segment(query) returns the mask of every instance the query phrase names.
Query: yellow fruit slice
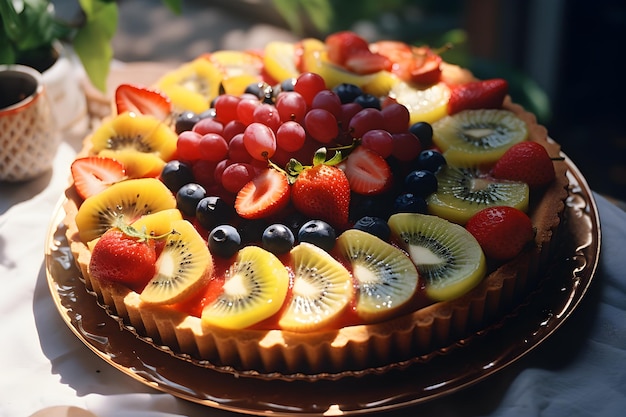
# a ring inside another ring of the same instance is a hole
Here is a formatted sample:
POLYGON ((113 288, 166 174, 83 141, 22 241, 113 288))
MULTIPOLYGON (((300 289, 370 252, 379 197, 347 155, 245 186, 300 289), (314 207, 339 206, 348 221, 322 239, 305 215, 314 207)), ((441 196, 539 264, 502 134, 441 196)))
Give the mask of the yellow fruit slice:
POLYGON ((134 229, 148 235, 157 236, 165 235, 173 230, 173 223, 183 219, 181 212, 177 209, 167 209, 155 213, 151 213, 143 216, 131 224, 134 229))
POLYGON ((85 200, 79 208, 75 219, 81 241, 88 242, 99 237, 107 230, 118 222, 121 217, 124 224, 130 224, 144 215, 164 210, 176 208, 176 201, 170 190, 159 180, 154 178, 144 178, 140 179, 131 179, 114 184, 105 190, 85 200))
POLYGON ((290 265, 294 273, 291 301, 280 318, 279 323, 280 328, 292 331, 310 331, 331 326, 342 314, 349 305, 353 297, 353 286, 351 277, 347 269, 325 251, 317 246, 303 242, 292 249, 290 265))
POLYGON ((175 110, 179 111, 188 110, 198 113, 200 113, 208 109, 212 100, 219 94, 220 85, 223 78, 223 74, 217 66, 204 57, 200 57, 164 75, 155 85, 165 94, 169 97, 175 110))
POLYGON ((223 73, 222 86, 226 94, 237 95, 242 95, 248 85, 262 81, 263 60, 259 55, 245 51, 221 50, 223 51, 217 51, 207 55, 207 58, 223 73))
POLYGON ((271 253, 257 246, 248 246, 241 249, 236 256, 235 260, 225 272, 223 289, 221 294, 204 308, 202 312, 202 323, 206 325, 230 329, 242 329, 253 325, 277 313, 283 304, 286 296, 289 284, 289 275, 287 270, 279 259, 271 253))
MULTIPOLYGON (((91 136, 92 150, 95 154, 103 150, 116 151, 133 150, 145 153, 151 153, 166 161, 170 160, 176 151, 177 141, 177 135, 170 127, 153 116, 136 114, 131 112, 125 112, 110 119, 101 124, 91 136)), ((116 159, 114 155, 107 155, 116 159)))
POLYGON ((296 65, 297 60, 296 55, 296 45, 290 42, 278 41, 268 42, 264 50, 263 61, 266 72, 275 80, 279 82, 292 78, 296 78, 300 73, 296 65))
POLYGON ((412 213, 399 213, 391 216, 388 221, 394 240, 408 253, 410 258, 417 268, 424 282, 426 295, 434 301, 444 301, 460 297, 476 286, 484 278, 486 271, 486 260, 481 248, 474 236, 461 226, 435 216, 412 213))
POLYGON ((410 123, 413 124, 421 121, 431 123, 431 124, 447 115, 447 107, 450 96, 450 88, 443 83, 439 83, 423 89, 418 88, 403 81, 400 81, 393 85, 389 93, 390 97, 395 99, 399 103, 407 107, 410 113, 410 123))
POLYGON ((355 229, 348 229, 337 238, 336 247, 344 259, 351 267, 353 276, 357 285, 357 300, 356 311, 359 317, 365 322, 371 323, 387 319, 399 313, 413 297, 418 287, 419 277, 418 272, 408 256, 396 247, 369 233, 355 229))
POLYGON ((120 162, 124 165, 128 178, 136 178, 155 177, 160 174, 166 162, 154 153, 145 153, 137 151, 133 149, 125 149, 116 151, 105 149, 98 153, 99 156, 107 157, 118 160, 120 162))
POLYGON ((436 174, 439 189, 427 197, 427 205, 429 213, 459 224, 463 225, 477 212, 487 207, 494 206, 512 206, 527 213, 529 201, 529 187, 526 183, 494 179, 485 175, 476 169, 455 167, 450 165, 444 165, 436 174))
POLYGON ((156 262, 156 273, 141 292, 140 297, 143 302, 153 304, 170 304, 180 302, 199 291, 210 279, 213 269, 213 263, 206 243, 190 222, 180 219, 171 222, 172 231, 166 238, 165 245, 156 262))

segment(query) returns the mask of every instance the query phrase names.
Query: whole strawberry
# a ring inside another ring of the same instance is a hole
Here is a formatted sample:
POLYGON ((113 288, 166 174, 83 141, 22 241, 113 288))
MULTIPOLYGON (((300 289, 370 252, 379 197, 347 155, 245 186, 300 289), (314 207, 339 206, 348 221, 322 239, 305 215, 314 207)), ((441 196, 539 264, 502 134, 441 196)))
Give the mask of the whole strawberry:
POLYGON ((292 185, 291 200, 295 208, 301 213, 311 218, 325 221, 337 228, 347 227, 350 201, 350 185, 346 176, 343 171, 334 165, 342 159, 340 154, 328 161, 325 160, 327 150, 323 148, 315 154, 312 166, 303 166, 296 161, 292 160, 288 168, 290 175, 297 177, 292 185))
POLYGON ((448 114, 452 115, 461 111, 471 109, 494 109, 501 108, 505 97, 508 93, 508 81, 499 78, 485 80, 472 82, 452 86, 450 98, 448 102, 448 114))
POLYGON ((157 258, 154 239, 134 236, 115 227, 106 231, 99 239, 93 248, 89 265, 90 275, 99 280, 123 283, 135 290, 143 288, 153 276, 156 270, 155 265, 157 258))
POLYGON ((514 145, 506 151, 493 168, 492 174, 495 178, 526 182, 531 190, 544 187, 553 181, 555 177, 555 172, 553 161, 550 156, 542 145, 535 142, 525 141, 514 145))
POLYGON ((496 206, 483 209, 470 218, 464 227, 474 236, 481 246, 486 257, 499 261, 511 259, 519 254, 534 237, 535 233, 531 220, 526 213, 514 207, 502 206, 496 206))

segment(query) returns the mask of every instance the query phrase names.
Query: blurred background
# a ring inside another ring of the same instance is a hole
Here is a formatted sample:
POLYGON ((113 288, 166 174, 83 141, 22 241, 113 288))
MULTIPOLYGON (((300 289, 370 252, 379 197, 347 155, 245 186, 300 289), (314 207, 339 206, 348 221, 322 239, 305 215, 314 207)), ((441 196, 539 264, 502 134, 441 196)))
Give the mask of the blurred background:
MULTIPOLYGON (((338 30, 354 30, 369 40, 394 39, 437 47, 452 43, 455 47, 443 55, 446 60, 470 68, 479 78, 502 77, 510 81, 512 98, 532 111, 583 173, 593 190, 619 202, 626 201, 626 60, 623 43, 626 39, 626 2, 619 0, 596 0, 592 3, 561 0, 215 0, 182 0, 182 13, 176 14, 164 6, 161 0, 119 0, 119 26, 113 42, 115 59, 123 62, 152 61, 178 63, 190 60, 203 53, 221 49, 261 48, 271 40, 293 40, 308 36, 321 37, 338 30)), ((54 0, 58 14, 70 15, 76 11, 76 0, 54 0)))

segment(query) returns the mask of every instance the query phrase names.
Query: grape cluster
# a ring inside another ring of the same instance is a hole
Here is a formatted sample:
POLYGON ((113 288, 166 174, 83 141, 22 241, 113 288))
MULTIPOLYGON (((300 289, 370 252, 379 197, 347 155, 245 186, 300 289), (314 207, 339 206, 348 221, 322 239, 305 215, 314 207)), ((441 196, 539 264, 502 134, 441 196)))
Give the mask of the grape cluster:
MULTIPOLYGON (((428 123, 418 123, 409 127, 410 115, 406 107, 390 99, 382 100, 364 92, 353 84, 341 84, 329 91, 320 75, 305 72, 296 79, 287 80, 275 87, 262 83, 250 85, 242 96, 223 94, 215 99, 210 110, 201 115, 185 112, 178 117, 175 128, 178 134, 177 159, 166 164, 161 177, 163 182, 176 194, 179 207, 186 216, 195 218, 197 223, 209 232, 220 225, 237 223, 238 219, 232 204, 237 192, 267 166, 269 160, 279 166, 285 166, 292 157, 306 164, 311 162, 314 152, 321 147, 338 147, 358 144, 375 152, 388 161, 402 166, 402 176, 406 175, 403 190, 393 189, 394 195, 374 196, 372 200, 386 200, 387 213, 377 213, 376 209, 368 210, 369 203, 360 204, 355 222, 363 216, 386 218, 390 201, 395 201, 394 211, 425 211, 425 203, 412 201, 414 195, 423 199, 433 187, 432 181, 426 186, 425 174, 415 174, 414 163, 423 159, 421 166, 431 160, 430 166, 419 169, 432 174, 442 162, 432 162, 436 157, 428 156, 421 150, 432 147, 432 129, 428 123)), ((265 225, 255 241, 263 240, 276 253, 306 237, 298 228, 277 225, 265 225)), ((221 229, 218 235, 232 246, 232 230, 228 228, 228 233, 221 229)), ((358 226, 380 223, 365 220, 358 226)), ((325 226, 317 225, 319 230, 328 233, 325 226)))

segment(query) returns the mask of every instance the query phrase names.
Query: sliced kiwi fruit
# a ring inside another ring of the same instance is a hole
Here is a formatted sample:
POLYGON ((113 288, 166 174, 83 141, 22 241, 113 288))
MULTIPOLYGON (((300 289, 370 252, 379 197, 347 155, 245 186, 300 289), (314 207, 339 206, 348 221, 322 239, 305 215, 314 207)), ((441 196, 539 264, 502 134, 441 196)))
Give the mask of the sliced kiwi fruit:
POLYGON ((96 129, 91 137, 92 151, 98 154, 102 151, 107 150, 113 153, 112 158, 118 152, 130 150, 154 155, 165 161, 170 160, 176 151, 177 135, 169 126, 153 116, 138 114, 130 112, 125 112, 106 121, 96 129))
POLYGON ((391 216, 388 221, 394 239, 400 247, 406 251, 419 272, 420 278, 424 281, 426 296, 435 301, 443 301, 456 298, 466 293, 478 284, 483 278, 486 272, 486 260, 481 248, 475 238, 463 227, 436 216, 413 213, 399 213, 391 216))
POLYGON ((256 246, 246 246, 239 251, 230 267, 225 272, 223 290, 215 299, 205 306, 202 312, 202 324, 210 326, 214 326, 229 329, 241 329, 246 328, 266 319, 278 312, 284 303, 289 285, 289 275, 287 270, 279 259, 270 252, 256 246))
POLYGON ((154 178, 143 178, 123 181, 115 184, 103 191, 86 199, 79 208, 75 219, 81 240, 85 243, 99 237, 107 230, 121 220, 126 224, 131 224, 144 215, 164 210, 176 208, 176 201, 170 190, 160 181, 154 178))
POLYGON ((182 214, 178 209, 168 209, 144 215, 130 225, 136 230, 150 236, 161 236, 165 235, 173 230, 172 222, 183 219, 182 214))
POLYGON ((172 230, 166 237, 165 244, 156 262, 156 273, 140 294, 140 298, 144 302, 152 304, 170 304, 182 301, 203 288, 210 278, 213 270, 213 263, 207 245, 190 222, 182 219, 172 221, 170 225, 172 230))
POLYGON ((527 212, 529 202, 529 188, 526 183, 495 179, 474 168, 460 168, 445 164, 437 173, 438 187, 437 191, 427 197, 427 207, 429 214, 433 214, 459 224, 464 225, 475 213, 489 206, 511 206, 527 212))
POLYGON ((509 148, 516 143, 526 140, 528 133, 526 123, 510 111, 498 109, 480 109, 478 110, 466 110, 443 118, 433 123, 433 142, 443 153, 448 163, 453 165, 467 167, 481 167, 493 165, 504 153, 509 148))
POLYGON ((356 313, 364 322, 369 323, 384 320, 398 313, 413 297, 418 287, 418 271, 406 254, 397 248, 375 236, 363 231, 355 229, 349 229, 342 233, 337 240, 336 247, 345 261, 351 265, 352 273, 357 285, 357 294, 356 313))
POLYGON ((280 317, 279 324, 281 329, 293 331, 311 331, 331 327, 347 308, 353 298, 354 290, 351 276, 347 269, 324 250, 314 245, 304 242, 296 246, 290 251, 291 257, 290 266, 294 274, 292 292, 292 296, 287 307, 280 317))

